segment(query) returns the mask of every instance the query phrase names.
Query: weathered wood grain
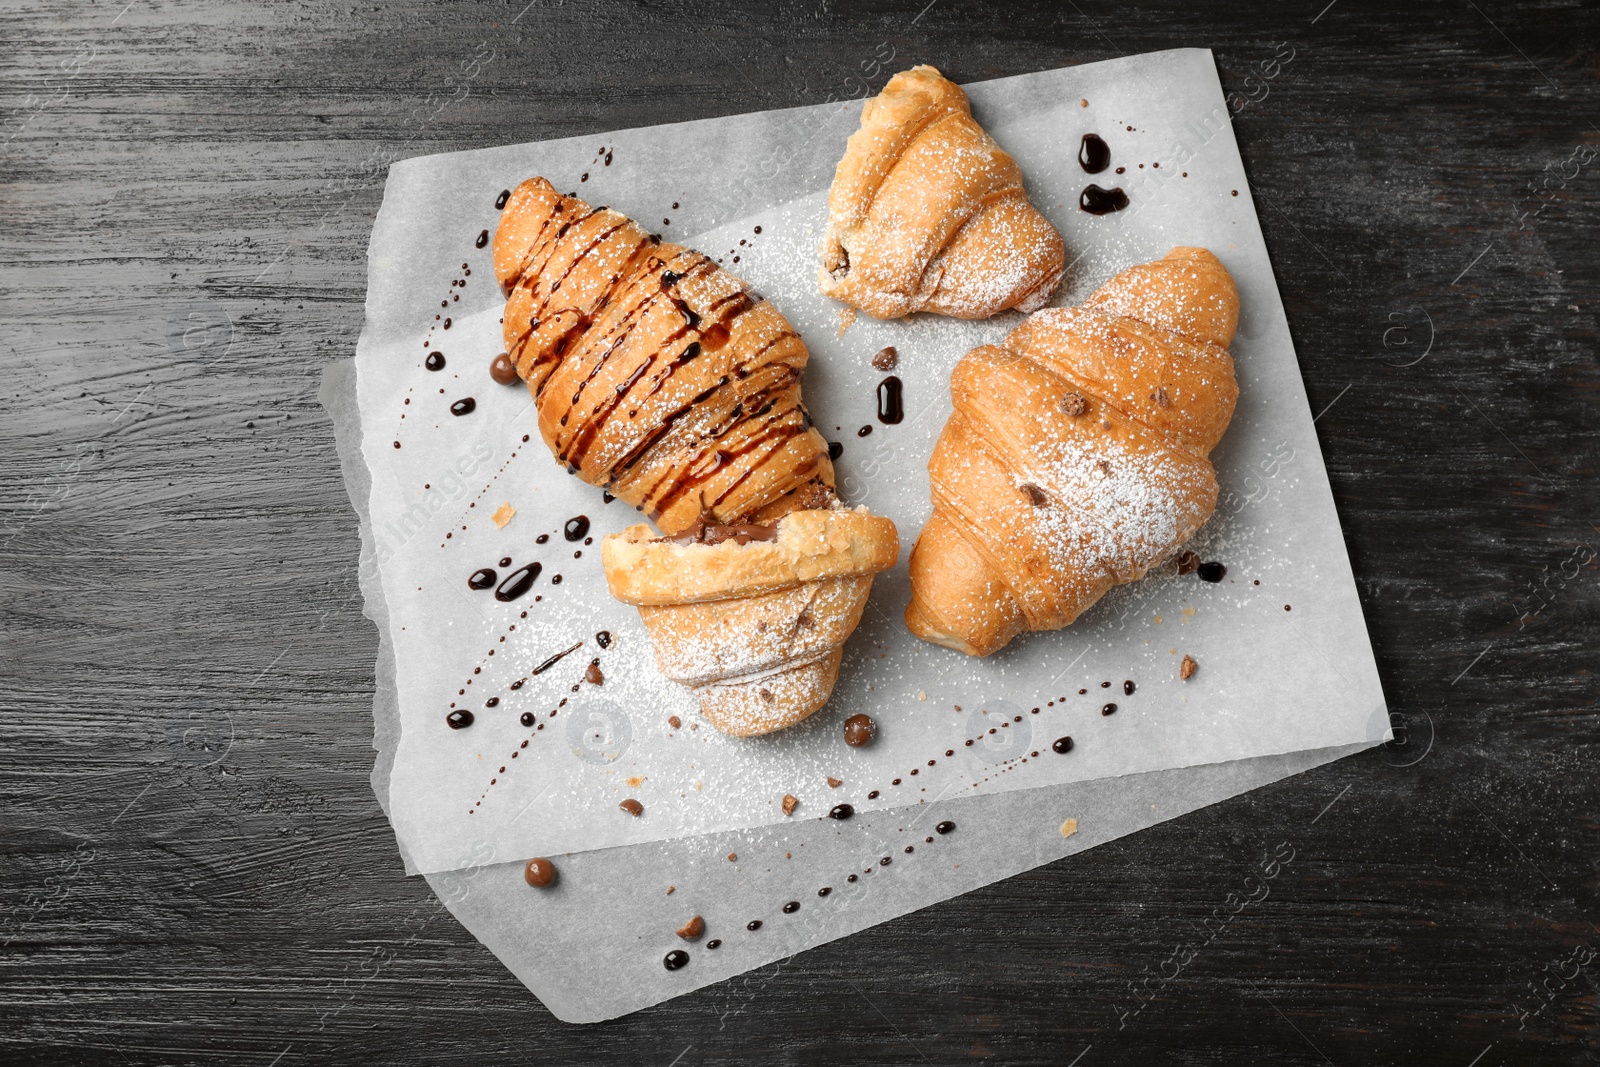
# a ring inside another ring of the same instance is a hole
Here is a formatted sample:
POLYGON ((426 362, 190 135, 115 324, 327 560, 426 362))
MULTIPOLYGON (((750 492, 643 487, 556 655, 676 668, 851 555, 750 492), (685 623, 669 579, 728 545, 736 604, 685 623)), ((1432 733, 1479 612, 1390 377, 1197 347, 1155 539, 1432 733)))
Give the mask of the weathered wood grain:
POLYGON ((1596 11, 1578 0, 1112 6, 1108 3, 688 3, 98 4, 17 1, 0 12, 0 775, 0 1058, 9 1063, 728 1063, 1571 1064, 1600 1062, 1600 964, 1568 962, 1599 941, 1596 649, 1600 610, 1596 325, 1600 131, 1594 124, 1596 11), (859 66, 880 42, 967 81, 1175 46, 1209 45, 1240 107, 1235 120, 1305 373, 1391 705, 1410 721, 1410 745, 1339 763, 798 957, 753 989, 730 983, 599 1028, 557 1024, 401 867, 367 784, 374 632, 359 613, 354 526, 315 389, 322 366, 350 355, 361 324, 366 240, 388 162, 413 155, 808 103, 872 89, 859 66), (1142 1008, 1129 985, 1153 974, 1280 841, 1296 851, 1268 900, 1244 910, 1142 1008))

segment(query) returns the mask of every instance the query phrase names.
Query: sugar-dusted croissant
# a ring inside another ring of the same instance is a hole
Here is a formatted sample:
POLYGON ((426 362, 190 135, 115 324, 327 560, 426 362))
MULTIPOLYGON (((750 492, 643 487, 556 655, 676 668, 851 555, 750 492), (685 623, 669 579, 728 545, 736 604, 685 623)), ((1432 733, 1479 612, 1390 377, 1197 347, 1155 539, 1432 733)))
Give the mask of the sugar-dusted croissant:
POLYGON ((775 517, 807 500, 830 499, 834 477, 827 446, 801 403, 800 379, 809 355, 797 332, 775 308, 702 253, 660 241, 625 216, 558 193, 546 179, 533 177, 517 187, 506 203, 493 243, 495 273, 508 296, 503 323, 505 348, 535 398, 542 438, 569 470, 640 509, 669 534, 687 528, 706 510, 723 523, 775 517))
POLYGON ((952 374, 953 413, 929 462, 934 509, 909 558, 912 595, 905 622, 919 637, 973 655, 988 655, 1023 631, 1065 627, 1115 585, 1136 580, 1188 539, 1212 514, 1219 491, 1208 455, 1228 427, 1239 393, 1227 347, 1237 325, 1238 299, 1234 281, 1212 252, 1178 247, 1164 258, 1120 273, 1077 308, 1038 311, 1013 330, 1000 346, 982 346, 963 357, 952 374))
POLYGON ((893 76, 880 94, 865 103, 860 129, 850 137, 830 190, 828 227, 821 245, 821 292, 882 319, 924 310, 964 319, 984 319, 1008 307, 1030 312, 1046 304, 1063 274, 1064 245, 1060 235, 1027 199, 1019 166, 972 117, 966 94, 931 66, 919 66, 893 76))
POLYGON ((604 539, 601 555, 612 595, 637 607, 650 634, 659 671, 694 691, 704 717, 721 731, 737 737, 769 733, 804 719, 827 701, 838 673, 843 643, 859 622, 875 574, 895 564, 900 546, 892 521, 859 510, 833 509, 791 511, 773 526, 703 524, 675 538, 658 538, 643 524, 604 539))

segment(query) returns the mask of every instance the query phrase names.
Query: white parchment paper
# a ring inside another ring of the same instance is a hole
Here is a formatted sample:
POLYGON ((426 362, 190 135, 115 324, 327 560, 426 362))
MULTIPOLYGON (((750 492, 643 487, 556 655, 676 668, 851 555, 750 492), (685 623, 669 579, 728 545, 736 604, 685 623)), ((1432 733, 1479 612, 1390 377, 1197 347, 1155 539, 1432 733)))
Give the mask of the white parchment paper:
POLYGON ((375 565, 395 660, 399 727, 387 800, 409 869, 434 872, 552 854, 786 824, 778 834, 850 835, 838 824, 812 822, 841 801, 855 805, 864 826, 901 826, 951 799, 1140 775, 1139 789, 1167 787, 1152 771, 1220 764, 1271 770, 1201 775, 1220 797, 1384 736, 1383 699, 1289 335, 1209 52, 1188 49, 968 86, 977 117, 1021 163, 1035 202, 1063 232, 1073 265, 1057 303, 1072 303, 1117 270, 1189 243, 1215 250, 1239 282, 1243 312, 1234 351, 1241 404, 1215 460, 1224 501, 1193 547, 1229 568, 1220 585, 1167 573, 1115 592, 1066 632, 1028 636, 989 660, 972 660, 912 639, 899 620, 907 595, 904 563, 879 579, 829 706, 805 724, 769 738, 737 742, 699 724, 688 695, 657 676, 637 615, 606 595, 597 540, 638 517, 565 473, 545 452, 526 391, 490 383, 486 364, 499 347, 500 295, 477 235, 496 226, 495 195, 533 173, 661 228, 748 278, 796 324, 813 352, 805 397, 821 428, 845 447, 838 464, 843 497, 894 518, 908 547, 929 511, 925 462, 948 411, 947 373, 965 350, 1003 335, 1016 316, 975 324, 922 316, 905 323, 860 320, 840 337, 838 307, 816 295, 814 250, 833 169, 860 105, 830 105, 406 161, 393 168, 372 240, 367 323, 357 353, 360 417, 375 565), (899 426, 878 424, 871 354, 888 343, 899 349, 908 415, 899 426), (466 583, 480 567, 506 572, 537 561, 542 575, 525 596, 506 604, 466 583), (1127 189, 1131 208, 1099 218, 1078 211, 1077 194, 1090 180, 1127 189), (1075 158, 1085 132, 1104 135, 1123 174, 1084 175, 1075 158), (880 722, 878 743, 858 751, 843 746, 838 723, 861 710, 880 722), (475 714, 472 727, 451 731, 444 719, 453 706, 475 714), (1193 681, 1180 683, 1176 665, 1188 653, 1203 665, 1193 681), (531 668, 581 640, 580 648, 539 676, 531 668), (570 542, 562 531, 579 514, 590 519, 588 533, 570 542), (621 814, 616 804, 631 795, 646 806, 642 819, 621 814), (590 660, 601 660, 603 686, 581 680, 590 660), (504 502, 517 512, 503 529, 488 518, 504 502), (802 798, 793 820, 778 808, 785 792, 802 798), (1057 757, 1048 742, 1070 733, 1074 751, 1057 757), (428 351, 445 353, 444 371, 423 369, 428 351), (469 396, 476 410, 452 416, 451 405, 469 396))

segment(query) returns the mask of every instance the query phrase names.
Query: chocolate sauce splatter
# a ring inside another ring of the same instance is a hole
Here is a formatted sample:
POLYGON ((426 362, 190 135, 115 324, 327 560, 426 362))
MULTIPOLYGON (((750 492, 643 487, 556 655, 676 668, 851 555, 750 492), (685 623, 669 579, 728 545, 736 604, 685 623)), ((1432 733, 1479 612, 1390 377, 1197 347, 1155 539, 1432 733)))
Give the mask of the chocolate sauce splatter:
POLYGON ((563 532, 565 539, 571 542, 576 542, 584 538, 590 527, 590 519, 586 516, 580 515, 566 521, 563 532))
POLYGON ((494 585, 497 579, 497 572, 491 568, 481 568, 470 575, 468 579, 468 586, 475 590, 482 590, 494 585))
POLYGON ((1079 204, 1081 210, 1094 215, 1103 215, 1125 209, 1129 203, 1127 195, 1120 187, 1107 190, 1091 183, 1081 194, 1079 204))
POLYGON ((512 192, 508 189, 502 191, 498 196, 495 202, 495 206, 497 210, 503 210, 512 192))
POLYGON ((669 971, 674 971, 686 966, 689 962, 690 958, 687 952, 681 949, 675 949, 666 954, 663 961, 665 969, 669 971))
POLYGON ((429 353, 425 360, 425 366, 427 370, 436 372, 442 370, 446 365, 446 359, 442 352, 434 351, 429 353))
POLYGON ((1082 137, 1078 159, 1085 172, 1092 174, 1101 172, 1110 164, 1111 154, 1108 144, 1098 134, 1088 133, 1082 137))
POLYGON ((898 424, 903 421, 904 414, 903 403, 903 382, 898 376, 891 375, 882 380, 877 387, 877 396, 878 418, 882 423, 890 425, 898 424))
POLYGON ((486 246, 489 240, 489 230, 483 229, 475 242, 475 247, 480 249, 486 246))
POLYGON ((495 598, 502 602, 514 601, 528 591, 541 572, 543 566, 538 562, 533 562, 509 574, 495 590, 495 598))
POLYGON ((458 709, 449 713, 446 718, 447 723, 451 729, 457 730, 469 727, 475 721, 472 713, 465 709, 458 709))
POLYGON ((452 415, 458 416, 464 416, 470 414, 475 410, 476 404, 475 399, 471 397, 465 397, 453 403, 450 408, 452 415))

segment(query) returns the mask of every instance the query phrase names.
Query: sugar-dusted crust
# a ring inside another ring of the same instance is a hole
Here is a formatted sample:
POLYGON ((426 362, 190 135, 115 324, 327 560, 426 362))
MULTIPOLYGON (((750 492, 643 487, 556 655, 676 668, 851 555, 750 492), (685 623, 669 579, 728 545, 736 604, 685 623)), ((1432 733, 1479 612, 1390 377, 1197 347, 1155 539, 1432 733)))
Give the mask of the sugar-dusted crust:
POLYGON ((612 595, 635 606, 668 605, 746 596, 828 578, 873 574, 894 565, 900 547, 893 522, 863 510, 840 509, 794 511, 777 521, 778 540, 766 542, 679 545, 658 539, 648 526, 639 524, 602 541, 602 560, 612 595))
POLYGON ((837 676, 843 644, 858 624, 875 574, 893 565, 898 556, 898 538, 892 521, 858 509, 795 510, 777 522, 777 541, 682 545, 660 540, 643 524, 604 539, 601 556, 613 595, 639 607, 661 674, 692 689, 708 722, 731 736, 756 736, 800 722, 826 703, 837 676))
POLYGON ((965 93, 929 65, 898 73, 864 107, 860 129, 850 137, 830 191, 828 227, 820 247, 822 265, 818 280, 823 293, 883 319, 923 310, 966 319, 983 319, 1009 307, 1032 312, 1046 303, 1064 271, 1065 251, 1061 236, 1027 199, 1019 166, 973 119, 965 93))
POLYGON ((1177 248, 1163 259, 1120 273, 1077 308, 1041 310, 1023 322, 998 346, 983 346, 962 357, 950 379, 954 410, 929 461, 934 511, 912 551, 907 626, 920 637, 971 655, 988 655, 1024 631, 1065 627, 1115 585, 1136 580, 1190 538, 1211 517, 1219 492, 1209 455, 1231 420, 1239 391, 1228 351, 1239 313, 1236 286, 1220 262, 1205 249, 1177 248))

